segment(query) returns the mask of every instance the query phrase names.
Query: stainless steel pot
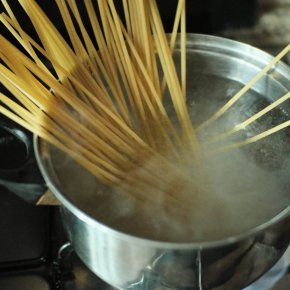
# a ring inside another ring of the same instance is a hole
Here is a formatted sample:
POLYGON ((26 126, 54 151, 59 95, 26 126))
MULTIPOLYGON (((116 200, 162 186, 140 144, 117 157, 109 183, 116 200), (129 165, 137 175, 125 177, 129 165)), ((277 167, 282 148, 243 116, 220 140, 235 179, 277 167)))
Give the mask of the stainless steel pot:
MULTIPOLYGON (((72 176, 69 170, 71 164, 60 164, 59 159, 62 155, 47 144, 35 138, 35 150, 38 164, 47 185, 62 205, 63 220, 73 247, 77 254, 90 269, 109 284, 120 289, 241 289, 255 280, 272 266, 281 256, 290 243, 290 206, 286 204, 271 219, 243 232, 217 240, 192 243, 158 241, 116 229, 95 218, 91 210, 95 197, 83 189, 82 183, 88 182, 86 175, 72 176), (67 175, 64 182, 63 175, 67 175)), ((193 114, 193 122, 198 123, 222 104, 240 87, 248 81, 271 60, 271 56, 250 46, 237 42, 217 37, 201 35, 189 35, 188 40, 188 105, 193 110, 204 110, 203 114, 193 114), (205 106, 198 106, 203 99, 205 106)), ((242 111, 249 115, 256 110, 257 106, 262 106, 277 98, 290 90, 290 70, 284 63, 279 63, 243 97, 243 101, 238 106, 239 112, 235 110, 234 116, 241 116, 242 111)), ((265 155, 270 162, 274 171, 285 165, 285 160, 290 160, 290 151, 286 151, 280 156, 276 147, 276 159, 271 158, 271 148, 263 143, 263 151, 259 145, 252 145, 240 151, 247 158, 256 158, 259 166, 266 166, 263 162, 265 155), (258 152, 263 155, 257 159, 258 152)), ((290 117, 289 103, 282 106, 271 118, 271 122, 290 117)), ((265 119, 243 131, 244 136, 253 134, 259 128, 270 121, 265 119)), ((290 195, 290 171, 288 167, 288 173, 284 179, 286 192, 290 195)), ((283 136, 284 146, 277 146, 283 149, 290 144, 289 130, 283 136)), ((240 120, 238 118, 233 121, 232 126, 240 120)), ((102 206, 95 202, 94 207, 102 206)))

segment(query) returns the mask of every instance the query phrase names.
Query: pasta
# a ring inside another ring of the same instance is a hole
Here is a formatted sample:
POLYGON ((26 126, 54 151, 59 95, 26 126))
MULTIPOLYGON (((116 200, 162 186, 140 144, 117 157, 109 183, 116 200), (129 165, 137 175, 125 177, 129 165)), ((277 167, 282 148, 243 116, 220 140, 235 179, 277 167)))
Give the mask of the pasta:
MULTIPOLYGON (((186 173, 176 167, 175 162, 184 162, 179 154, 180 149, 185 148, 190 151, 194 162, 198 165, 203 154, 196 132, 205 129, 221 116, 275 64, 290 50, 290 44, 263 70, 214 115, 195 129, 190 118, 186 102, 186 0, 179 0, 171 38, 168 42, 155 0, 123 0, 124 23, 116 9, 113 0, 97 0, 98 15, 91 0, 84 1, 93 36, 89 34, 84 24, 75 0, 57 0, 56 3, 64 22, 71 45, 66 41, 47 16, 35 2, 30 0, 18 0, 30 18, 40 39, 40 44, 32 39, 23 29, 10 8, 7 1, 3 0, 7 13, 0 16, 2 22, 26 52, 21 51, 0 35, 0 53, 2 62, 0 66, 1 83, 13 94, 17 102, 1 94, 0 112, 68 154, 94 175, 101 181, 111 186, 122 186, 138 200, 155 200, 148 192, 153 188, 166 193, 169 207, 186 208, 192 204, 184 201, 192 199, 180 190, 176 192, 170 188, 182 188, 189 185, 194 193, 196 189, 186 173), (180 75, 176 68, 172 54, 175 46, 179 26, 181 45, 180 53, 181 67, 180 75), (174 124, 165 107, 163 95, 167 86, 178 123, 174 124), (176 177, 169 186, 167 179, 155 175, 156 168, 163 170, 176 177), (138 169, 143 166, 142 175, 138 169), (47 61, 53 69, 48 69, 47 61)), ((259 118, 290 97, 289 93, 236 128, 219 136, 214 137, 210 142, 225 138, 259 118)), ((289 121, 237 144, 232 144, 218 150, 222 151, 255 142, 288 126, 289 121)))

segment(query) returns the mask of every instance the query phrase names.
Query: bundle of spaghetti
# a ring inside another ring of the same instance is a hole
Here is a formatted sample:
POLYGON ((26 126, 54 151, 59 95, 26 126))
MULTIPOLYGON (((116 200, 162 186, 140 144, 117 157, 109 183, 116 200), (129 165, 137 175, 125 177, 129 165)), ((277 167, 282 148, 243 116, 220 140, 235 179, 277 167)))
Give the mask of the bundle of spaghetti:
MULTIPOLYGON (((38 34, 41 44, 32 39, 21 27, 9 6, 7 1, 3 1, 9 16, 2 14, 1 20, 27 52, 23 53, 2 36, 0 38, 0 52, 3 63, 0 67, 1 82, 13 94, 17 101, 12 100, 1 94, 1 102, 6 105, 0 108, 1 112, 42 138, 56 146, 72 157, 93 174, 101 181, 112 186, 120 186, 139 200, 154 200, 155 196, 150 196, 150 191, 166 193, 166 203, 170 206, 183 208, 188 206, 188 190, 182 194, 183 188, 192 186, 191 191, 195 191, 194 186, 185 173, 175 167, 171 161, 178 157, 178 149, 186 144, 197 146, 194 132, 187 111, 184 96, 171 55, 176 37, 174 34, 171 49, 167 42, 156 5, 152 5, 145 1, 123 1, 126 14, 126 27, 121 20, 112 1, 98 0, 101 24, 94 9, 92 1, 84 1, 96 40, 91 39, 83 23, 75 1, 56 1, 70 38, 71 46, 67 43, 35 1, 18 0, 29 16, 38 34), (154 42, 161 37, 158 45, 163 64, 166 83, 170 90, 173 103, 180 124, 176 128, 170 119, 162 101, 162 95, 157 66, 157 56, 154 42), (175 176, 168 185, 168 178, 156 177, 157 170, 166 171, 168 175, 175 176), (98 45, 98 51, 93 44, 95 40, 98 45), (49 70, 46 61, 54 68, 49 70), (150 33, 152 29, 156 30, 155 34, 150 33), (77 33, 78 29, 81 33, 81 38, 77 33), (135 18, 143 20, 136 22, 135 18), (168 62, 171 68, 168 72, 168 62)), ((179 22, 182 9, 178 9, 175 24, 179 22)))
MULTIPOLYGON (((0 112, 66 153, 74 159, 102 182, 110 186, 120 188, 140 202, 153 202, 161 197, 166 208, 183 214, 184 209, 191 209, 202 197, 202 192, 187 174, 185 162, 180 154, 184 149, 191 155, 186 158, 198 168, 202 155, 199 142, 191 121, 186 102, 186 39, 185 0, 178 1, 172 35, 169 42, 163 27, 156 0, 122 0, 125 21, 120 17, 112 0, 98 0, 95 5, 92 0, 85 0, 84 4, 90 27, 85 25, 76 0, 56 0, 69 40, 64 38, 36 2, 29 0, 18 0, 32 22, 40 42, 33 39, 21 26, 10 7, 7 0, 1 0, 8 13, 0 15, 0 20, 23 48, 17 48, 4 37, 0 35, 0 52, 1 60, 0 69, 1 83, 11 92, 15 99, 0 94, 1 103, 0 112), (175 66, 173 54, 179 26, 181 34, 181 47, 180 52, 181 66, 180 73, 175 66), (165 103, 169 100, 173 108, 173 117, 168 113, 165 103)), ((211 124, 233 105, 246 91, 289 51, 289 46, 280 54, 227 104, 197 129, 202 130, 211 124)), ((284 126, 280 127, 257 138, 272 134, 284 126)))

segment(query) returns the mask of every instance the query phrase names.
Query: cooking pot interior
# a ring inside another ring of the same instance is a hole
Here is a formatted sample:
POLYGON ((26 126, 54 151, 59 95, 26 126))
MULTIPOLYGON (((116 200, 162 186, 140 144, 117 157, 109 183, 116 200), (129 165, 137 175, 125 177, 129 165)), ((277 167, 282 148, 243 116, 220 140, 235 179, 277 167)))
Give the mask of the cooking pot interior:
MULTIPOLYGON (((211 142, 212 138, 234 127, 282 96, 290 90, 290 69, 280 62, 274 67, 212 125, 199 131, 198 135, 204 151, 204 167, 208 178, 200 178, 200 186, 208 189, 204 201, 215 204, 214 210, 203 205, 201 210, 198 203, 192 210, 194 215, 181 222, 167 216, 160 204, 139 208, 134 199, 100 183, 91 175, 63 153, 43 142, 39 143, 43 166, 57 196, 65 199, 67 204, 71 204, 97 221, 115 230, 142 238, 170 242, 200 242, 220 240, 240 235, 272 220, 279 214, 289 212, 290 198, 290 129, 285 129, 255 143, 224 152, 214 153, 221 147, 247 139, 290 119, 290 111, 289 100, 235 134, 224 139, 211 142)), ((219 38, 197 35, 190 35, 187 40, 187 104, 193 124, 197 126, 207 119, 271 61, 271 56, 247 45, 219 38)), ((178 67, 179 52, 177 47, 175 54, 176 62, 178 67)), ((170 101, 167 108, 170 115, 170 101)), ((192 173, 196 169, 192 165, 192 173)))

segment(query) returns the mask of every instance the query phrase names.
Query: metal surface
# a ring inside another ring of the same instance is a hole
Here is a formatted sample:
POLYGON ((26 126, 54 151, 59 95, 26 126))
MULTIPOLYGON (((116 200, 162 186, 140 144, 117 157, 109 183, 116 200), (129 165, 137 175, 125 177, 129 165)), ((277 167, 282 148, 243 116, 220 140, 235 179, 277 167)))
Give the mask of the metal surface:
POLYGON ((8 275, 5 277, 1 277, 0 282, 0 286, 1 290, 52 290, 51 286, 48 282, 43 276, 35 274, 36 273, 28 273, 22 274, 22 273, 18 275, 8 275))
POLYGON ((41 263, 41 259, 46 255, 48 245, 49 231, 49 210, 46 208, 38 208, 20 199, 12 193, 1 187, 0 188, 0 270, 16 267, 37 265, 41 263))
MULTIPOLYGON (((115 290, 115 288, 111 287, 103 282, 95 275, 79 260, 77 256, 73 254, 71 257, 73 262, 73 268, 72 272, 74 278, 68 279, 64 281, 64 290, 69 290, 73 289, 80 290, 115 290)), ((273 266, 274 267, 259 279, 244 290, 289 290, 290 272, 286 272, 290 270, 290 258, 284 257, 279 260, 280 261, 273 266)), ((165 286, 155 285, 152 280, 151 285, 139 285, 139 289, 135 287, 135 289, 140 290, 166 290, 171 289, 165 286)), ((236 288, 231 288, 231 290, 236 290, 236 288)), ((290 248, 287 253, 290 253, 290 248)))
MULTIPOLYGON (((152 279, 165 289, 241 289, 263 274, 282 256, 290 241, 290 207, 286 205, 284 210, 268 221, 258 226, 239 234, 221 240, 198 243, 172 243, 156 241, 120 232, 99 222, 92 216, 88 205, 92 206, 92 201, 85 191, 81 193, 81 184, 85 180, 77 180, 72 186, 80 186, 80 190, 76 196, 69 190, 62 188, 52 156, 48 145, 40 142, 40 146, 35 142, 38 162, 47 184, 63 205, 63 218, 71 242, 77 254, 92 271, 112 286, 122 289, 131 289, 143 283, 151 283, 152 279)), ((191 69, 189 87, 195 94, 197 104, 199 99, 208 98, 209 103, 216 98, 219 104, 223 104, 230 96, 229 91, 235 90, 250 79, 271 60, 270 56, 252 47, 228 40, 214 37, 198 35, 191 35, 188 40, 188 47, 191 58, 188 65, 194 64, 191 69)), ((277 98, 290 89, 290 71, 288 67, 279 63, 275 68, 254 87, 251 94, 246 97, 246 105, 242 107, 247 111, 256 106, 256 100, 261 105, 277 98)), ((285 106, 280 112, 278 119, 289 118, 289 107, 285 106)), ((278 155, 278 159, 272 160, 274 165, 279 167, 281 159, 278 155)), ((251 129, 253 134, 257 128, 254 125, 251 129)), ((260 162, 261 167, 264 159, 262 155, 260 162)), ((287 132, 285 138, 290 138, 287 132)), ((197 119, 193 122, 202 121, 197 119)), ((277 118, 273 118, 273 123, 277 118)))

